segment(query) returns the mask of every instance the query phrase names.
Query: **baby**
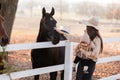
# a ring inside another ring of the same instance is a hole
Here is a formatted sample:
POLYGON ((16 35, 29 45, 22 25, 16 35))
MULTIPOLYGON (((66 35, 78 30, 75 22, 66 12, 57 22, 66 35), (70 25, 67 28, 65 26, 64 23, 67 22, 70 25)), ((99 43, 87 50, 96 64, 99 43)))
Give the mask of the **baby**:
POLYGON ((89 47, 91 46, 88 45, 91 45, 83 41, 81 41, 80 44, 77 45, 76 50, 76 55, 78 56, 86 59, 87 57, 86 53, 87 51, 91 51, 93 49, 89 47))

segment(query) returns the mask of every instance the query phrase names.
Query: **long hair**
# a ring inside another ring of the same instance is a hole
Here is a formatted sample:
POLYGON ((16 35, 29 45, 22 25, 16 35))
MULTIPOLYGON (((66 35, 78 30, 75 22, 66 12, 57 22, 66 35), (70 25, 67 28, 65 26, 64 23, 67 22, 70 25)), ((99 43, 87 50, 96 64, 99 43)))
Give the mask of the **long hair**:
POLYGON ((101 48, 100 53, 102 53, 103 49, 103 41, 101 36, 99 32, 100 31, 95 28, 91 26, 87 26, 87 32, 89 36, 91 41, 93 41, 96 36, 98 36, 100 38, 101 44, 101 48))

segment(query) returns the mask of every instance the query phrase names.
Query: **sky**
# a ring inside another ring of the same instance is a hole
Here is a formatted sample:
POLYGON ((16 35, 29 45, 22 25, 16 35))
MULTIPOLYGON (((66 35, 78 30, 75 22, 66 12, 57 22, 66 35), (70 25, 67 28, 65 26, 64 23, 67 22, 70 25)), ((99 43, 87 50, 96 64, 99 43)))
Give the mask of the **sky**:
MULTIPOLYGON (((83 2, 83 1, 86 1, 86 2, 96 2, 96 3, 100 3, 100 4, 109 4, 109 3, 120 3, 120 0, 61 0, 61 1, 64 1, 68 3, 78 3, 78 2, 83 2)), ((46 3, 51 3, 51 2, 54 2, 54 3, 58 1, 60 1, 60 0, 36 0, 36 2, 41 2, 41 1, 46 3)), ((31 1, 30 0, 20 0, 19 2, 31 1)), ((31 0, 32 1, 32 0, 31 0)))
POLYGON ((103 4, 116 3, 120 3, 120 0, 65 0, 66 2, 71 3, 84 2, 82 1, 93 2, 103 4))

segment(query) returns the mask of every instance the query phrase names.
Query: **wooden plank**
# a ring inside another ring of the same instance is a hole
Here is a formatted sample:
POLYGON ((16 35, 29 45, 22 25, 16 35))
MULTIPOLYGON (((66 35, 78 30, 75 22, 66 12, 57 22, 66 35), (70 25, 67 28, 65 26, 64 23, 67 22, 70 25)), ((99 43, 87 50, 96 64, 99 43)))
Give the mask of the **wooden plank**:
POLYGON ((73 45, 72 47, 71 42, 67 41, 66 43, 65 52, 65 67, 64 72, 65 70, 64 75, 64 80, 72 80, 72 69, 73 61, 72 63, 73 50, 73 45))
POLYGON ((98 60, 97 64, 110 62, 115 61, 120 61, 120 56, 111 56, 113 57, 102 58, 98 59, 98 60))
POLYGON ((120 38, 103 38, 103 42, 120 42, 120 38))
POLYGON ((100 80, 116 80, 120 78, 120 74, 116 74, 118 75, 113 75, 108 77, 99 79, 100 80))
MULTIPOLYGON (((44 42, 32 43, 18 44, 10 44, 6 46, 6 51, 10 51, 21 50, 33 49, 44 48, 59 47, 65 46, 65 42, 67 41, 60 41, 59 44, 55 45, 54 45, 50 42, 44 42)), ((3 51, 1 46, 0 48, 0 52, 2 52, 3 51)))
POLYGON ((0 75, 0 80, 10 80, 10 78, 7 74, 4 74, 0 75))
MULTIPOLYGON (((36 49, 41 48, 45 48, 58 47, 59 46, 60 47, 65 46, 65 42, 67 41, 60 41, 60 43, 56 45, 54 45, 50 42, 44 42, 32 43, 18 44, 8 44, 6 47, 6 51, 10 51, 21 50, 36 49)), ((104 38, 103 41, 106 42, 111 42, 120 41, 120 38, 104 38)), ((0 48, 0 52, 2 52, 3 51, 1 45, 0 48)), ((74 43, 74 45, 78 44, 79 43, 74 43)))
MULTIPOLYGON (((27 77, 31 76, 36 75, 47 73, 57 71, 64 70, 64 64, 60 65, 52 66, 41 68, 33 69, 27 70, 16 72, 10 73, 10 75, 12 79, 16 79, 20 78, 27 77)), ((0 80, 10 80, 8 75, 4 74, 0 75, 0 80)))
MULTIPOLYGON (((120 38, 103 38, 103 42, 105 43, 114 42, 120 42, 120 38)), ((77 45, 79 43, 75 42, 71 42, 74 44, 72 45, 77 45)))

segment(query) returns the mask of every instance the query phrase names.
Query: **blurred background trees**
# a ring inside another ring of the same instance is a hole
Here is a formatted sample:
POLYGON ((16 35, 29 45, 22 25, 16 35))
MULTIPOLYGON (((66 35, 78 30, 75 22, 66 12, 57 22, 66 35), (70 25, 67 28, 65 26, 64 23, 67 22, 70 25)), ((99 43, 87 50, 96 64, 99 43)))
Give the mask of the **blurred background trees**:
POLYGON ((57 17, 60 17, 61 15, 65 18, 64 19, 66 18, 63 16, 67 16, 64 14, 72 14, 72 17, 81 16, 87 16, 85 15, 89 16, 93 15, 101 17, 107 19, 115 19, 119 20, 120 18, 120 4, 115 3, 103 4, 99 4, 94 2, 90 2, 86 0, 86 1, 75 3, 69 3, 65 1, 61 0, 55 0, 45 1, 47 2, 40 0, 35 0, 37 1, 29 0, 24 1, 24 3, 22 3, 22 0, 21 0, 19 4, 18 10, 18 14, 16 15, 25 15, 29 16, 27 15, 33 16, 31 15, 35 16, 39 16, 41 15, 40 13, 40 9, 41 11, 42 7, 46 6, 47 7, 51 7, 49 6, 55 7, 55 9, 57 13, 57 17), (29 13, 27 12, 28 10, 29 12, 29 13), (74 16, 75 15, 77 16, 74 16))
POLYGON ((120 20, 120 5, 114 9, 113 12, 114 18, 120 20))

